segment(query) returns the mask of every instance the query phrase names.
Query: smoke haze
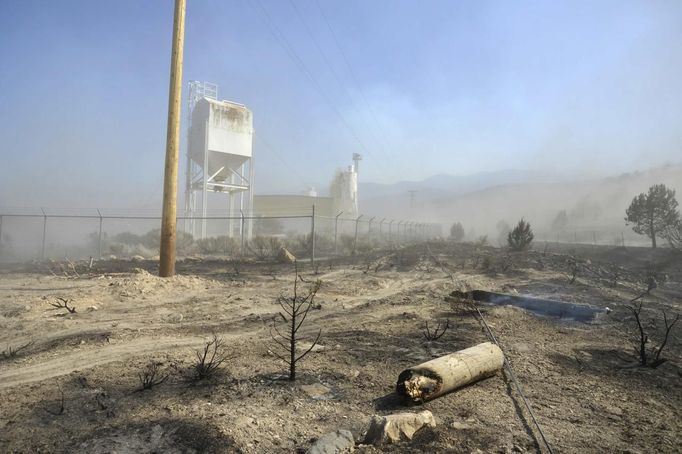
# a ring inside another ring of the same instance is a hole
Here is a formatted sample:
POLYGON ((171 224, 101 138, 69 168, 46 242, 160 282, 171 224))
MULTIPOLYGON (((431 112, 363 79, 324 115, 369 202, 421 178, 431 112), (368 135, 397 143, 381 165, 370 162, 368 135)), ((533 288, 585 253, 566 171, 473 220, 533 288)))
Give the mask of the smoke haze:
MULTIPOLYGON (((601 185, 580 183, 680 162, 682 135, 682 3, 674 1, 537 2, 521 6, 499 2, 258 2, 192 2, 188 5, 184 80, 207 80, 219 85, 219 97, 243 103, 254 112, 256 193, 300 193, 312 186, 324 194, 336 169, 346 166, 353 151, 365 155, 359 174, 361 209, 394 216, 404 213, 410 189, 418 189, 430 212, 422 214, 442 223, 465 215, 483 232, 485 224, 524 215, 545 219, 573 206, 601 185), (515 209, 483 218, 476 214, 491 198, 515 209), (474 178, 474 185, 430 185, 438 175, 474 178), (544 193, 541 205, 527 198, 526 193, 544 193), (397 182, 427 181, 418 188, 397 182), (381 194, 379 184, 397 187, 381 194), (511 199, 488 195, 506 193, 511 199)), ((4 63, 0 68, 0 206, 154 208, 160 207, 165 138, 172 7, 166 2, 31 1, 0 3, 0 57, 4 63)), ((623 201, 650 182, 623 187, 623 201)), ((667 172, 665 181, 680 191, 679 173, 667 172)), ((617 219, 624 202, 608 218, 617 219)))

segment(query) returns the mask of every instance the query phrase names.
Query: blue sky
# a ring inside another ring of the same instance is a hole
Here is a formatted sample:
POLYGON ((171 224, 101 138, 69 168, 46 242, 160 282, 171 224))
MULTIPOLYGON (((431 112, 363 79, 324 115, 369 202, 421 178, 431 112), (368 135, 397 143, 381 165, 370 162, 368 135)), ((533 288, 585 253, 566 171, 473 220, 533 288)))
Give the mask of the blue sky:
MULTIPOLYGON (((442 173, 461 174, 512 168, 543 170, 549 173, 603 175, 679 161, 682 154, 682 1, 528 1, 524 2, 264 0, 188 0, 184 80, 208 80, 219 85, 219 97, 245 103, 255 113, 257 192, 301 190, 307 185, 325 186, 336 168, 348 165, 352 152, 364 153, 360 181, 391 182, 442 173)), ((59 1, 0 0, 0 206, 32 205, 83 206, 156 206, 160 198, 165 141, 172 10, 172 1, 59 1)))

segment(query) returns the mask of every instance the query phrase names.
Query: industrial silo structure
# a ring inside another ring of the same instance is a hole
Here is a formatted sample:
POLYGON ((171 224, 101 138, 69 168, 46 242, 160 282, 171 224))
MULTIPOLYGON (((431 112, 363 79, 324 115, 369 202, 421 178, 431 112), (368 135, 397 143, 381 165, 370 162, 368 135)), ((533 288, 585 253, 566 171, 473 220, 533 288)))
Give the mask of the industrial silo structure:
POLYGON ((209 209, 226 210, 230 218, 226 232, 221 233, 230 236, 241 234, 241 229, 247 229, 244 233, 250 237, 251 233, 251 222, 235 222, 242 212, 250 212, 253 205, 253 113, 243 104, 217 99, 217 89, 215 85, 199 82, 190 82, 189 117, 186 184, 186 230, 196 237, 206 238, 207 230, 207 220, 209 209))

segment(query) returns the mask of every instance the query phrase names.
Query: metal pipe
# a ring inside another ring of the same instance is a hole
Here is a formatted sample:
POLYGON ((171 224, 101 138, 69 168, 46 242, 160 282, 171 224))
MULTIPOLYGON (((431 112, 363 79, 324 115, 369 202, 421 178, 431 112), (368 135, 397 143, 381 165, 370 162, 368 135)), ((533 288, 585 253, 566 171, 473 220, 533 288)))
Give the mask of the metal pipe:
POLYGON ((245 219, 244 214, 242 209, 240 207, 241 221, 241 242, 240 251, 242 255, 244 254, 245 240, 245 219))
POLYGON ((311 226, 311 266, 313 270, 314 273, 315 271, 315 206, 313 203, 312 207, 311 226))
POLYGON ((42 239, 41 250, 41 254, 40 256, 41 260, 45 258, 45 252, 46 232, 46 228, 47 216, 42 207, 41 210, 43 214, 43 228, 42 239))
POLYGON ((357 217, 355 221, 355 233, 354 237, 353 252, 352 250, 353 255, 355 255, 357 243, 358 231, 359 220, 364 216, 362 215, 361 215, 357 217))
POLYGON ((103 258, 102 257, 102 229, 103 219, 101 213, 99 209, 97 209, 98 214, 99 218, 99 224, 98 245, 98 251, 99 259, 103 258))
POLYGON ((340 211, 335 217, 334 239, 334 252, 336 256, 338 253, 337 245, 338 225, 338 219, 341 214, 343 214, 343 211, 340 211))

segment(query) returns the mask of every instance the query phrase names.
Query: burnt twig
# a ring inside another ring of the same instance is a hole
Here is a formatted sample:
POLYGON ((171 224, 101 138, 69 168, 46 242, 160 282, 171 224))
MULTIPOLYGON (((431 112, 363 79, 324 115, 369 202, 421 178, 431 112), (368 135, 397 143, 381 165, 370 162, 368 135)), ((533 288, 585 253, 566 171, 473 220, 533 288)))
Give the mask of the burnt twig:
POLYGON ((63 298, 57 297, 58 301, 50 303, 51 306, 58 309, 64 308, 65 309, 70 313, 76 313, 76 308, 73 306, 69 307, 69 303, 71 303, 71 300, 68 300, 63 298))
POLYGON ((197 359, 194 368, 194 380, 202 380, 213 376, 220 367, 224 361, 228 359, 226 354, 223 353, 222 348, 223 346, 222 339, 213 334, 212 338, 202 349, 195 352, 197 359))
POLYGON ((166 381, 169 376, 168 374, 161 376, 159 366, 158 368, 158 363, 151 361, 138 375, 141 386, 140 391, 153 389, 153 387, 161 384, 166 381))
POLYGON ((440 321, 433 332, 430 331, 428 321, 426 322, 425 326, 425 330, 423 334, 427 341, 433 341, 438 339, 443 336, 450 326, 449 318, 443 326, 440 321))
POLYGON ((6 359, 14 358, 23 350, 30 347, 34 344, 34 341, 30 341, 25 344, 21 345, 17 347, 8 346, 7 350, 1 352, 2 357, 6 359))

